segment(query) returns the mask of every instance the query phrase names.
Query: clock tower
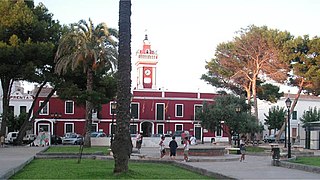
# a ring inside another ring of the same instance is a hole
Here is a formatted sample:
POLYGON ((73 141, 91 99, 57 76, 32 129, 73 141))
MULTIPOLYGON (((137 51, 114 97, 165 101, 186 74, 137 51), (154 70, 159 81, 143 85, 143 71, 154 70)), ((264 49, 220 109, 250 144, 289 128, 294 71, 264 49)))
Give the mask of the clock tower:
POLYGON ((151 49, 151 45, 148 39, 148 35, 146 33, 144 41, 143 42, 143 46, 142 50, 138 50, 136 54, 138 58, 136 64, 135 64, 137 68, 137 88, 140 89, 157 89, 156 84, 156 66, 158 62, 158 57, 157 52, 151 49))

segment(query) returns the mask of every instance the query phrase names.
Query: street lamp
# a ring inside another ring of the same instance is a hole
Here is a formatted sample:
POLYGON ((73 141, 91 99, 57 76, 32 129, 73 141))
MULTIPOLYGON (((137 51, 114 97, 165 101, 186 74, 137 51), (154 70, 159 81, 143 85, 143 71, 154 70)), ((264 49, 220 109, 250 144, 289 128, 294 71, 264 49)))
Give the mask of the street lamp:
POLYGON ((172 117, 168 116, 167 122, 167 126, 168 130, 167 129, 167 134, 171 134, 170 131, 170 118, 172 117))
POLYGON ((290 112, 291 102, 290 98, 286 98, 288 99, 285 101, 288 113, 288 158, 291 158, 291 147, 290 132, 290 112))
MULTIPOLYGON (((235 109, 235 110, 239 117, 240 110, 241 112, 241 108, 238 104, 235 109)), ((237 133, 237 141, 238 141, 237 145, 238 143, 237 147, 239 148, 240 146, 240 135, 238 131, 237 133)), ((237 152, 237 154, 241 154, 239 149, 237 152)))
MULTIPOLYGON (((285 115, 285 133, 284 137, 285 135, 284 139, 285 143, 284 141, 284 148, 287 148, 287 127, 288 115, 285 115)), ((282 133, 280 136, 281 138, 282 133)))
POLYGON ((112 102, 114 103, 111 103, 111 109, 112 117, 111 130, 111 134, 110 138, 111 136, 110 143, 112 145, 114 138, 114 134, 113 136, 114 132, 114 117, 115 111, 117 107, 117 103, 116 102, 112 102))
POLYGON ((53 130, 52 135, 54 135, 54 144, 57 144, 56 128, 57 119, 60 118, 61 118, 62 114, 60 113, 54 112, 56 113, 51 113, 50 115, 54 120, 53 130))

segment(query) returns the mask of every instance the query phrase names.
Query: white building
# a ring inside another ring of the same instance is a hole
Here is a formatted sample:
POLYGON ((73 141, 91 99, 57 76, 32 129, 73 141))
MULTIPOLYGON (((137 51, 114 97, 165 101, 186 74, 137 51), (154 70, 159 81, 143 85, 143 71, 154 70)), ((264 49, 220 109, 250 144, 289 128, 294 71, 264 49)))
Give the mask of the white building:
MULTIPOLYGON (((300 120, 300 119, 304 113, 304 112, 309 110, 309 108, 315 108, 320 109, 320 97, 305 95, 301 94, 292 114, 291 115, 290 126, 290 130, 291 138, 296 140, 294 144, 301 145, 305 146, 305 129, 301 126, 303 126, 303 124, 300 120)), ((285 100, 289 97, 293 103, 294 99, 296 96, 296 94, 285 94, 277 103, 271 104, 273 103, 268 103, 264 101, 259 101, 258 107, 259 109, 259 119, 262 124, 264 124, 264 119, 266 118, 263 114, 268 114, 269 110, 272 106, 277 106, 285 108, 285 111, 287 108, 285 102, 285 100)), ((310 148, 312 149, 319 149, 319 132, 312 131, 311 137, 310 148)), ((267 126, 265 126, 265 130, 263 134, 269 134, 269 132, 267 126)))
MULTIPOLYGON (((12 113, 13 111, 14 116, 19 116, 21 113, 26 112, 27 114, 32 104, 34 98, 31 93, 32 92, 24 92, 24 88, 21 83, 22 82, 16 81, 13 84, 11 91, 10 99, 9 104, 9 109, 12 113)), ((3 106, 2 102, 3 98, 2 88, 0 84, 0 90, 1 88, 0 95, 0 114, 4 113, 3 112, 3 106)), ((1 118, 0 120, 0 125, 1 123, 1 118)))

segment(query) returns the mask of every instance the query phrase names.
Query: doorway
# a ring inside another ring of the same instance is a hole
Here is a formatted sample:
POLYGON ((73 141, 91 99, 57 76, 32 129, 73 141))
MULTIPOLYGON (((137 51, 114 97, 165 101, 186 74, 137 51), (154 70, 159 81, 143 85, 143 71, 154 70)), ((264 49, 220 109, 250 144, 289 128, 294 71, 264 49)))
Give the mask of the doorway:
POLYGON ((141 128, 143 133, 143 137, 151 137, 152 133, 152 123, 150 122, 146 122, 148 121, 144 122, 141 124, 141 128))

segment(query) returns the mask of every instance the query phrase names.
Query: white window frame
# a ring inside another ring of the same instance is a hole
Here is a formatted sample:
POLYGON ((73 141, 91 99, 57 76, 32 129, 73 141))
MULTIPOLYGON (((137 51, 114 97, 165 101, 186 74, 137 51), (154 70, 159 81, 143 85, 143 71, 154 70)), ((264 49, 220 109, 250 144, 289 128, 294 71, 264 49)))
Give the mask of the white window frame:
MULTIPOLYGON (((109 115, 112 115, 112 104, 114 103, 118 103, 115 101, 111 101, 109 104, 109 115)), ((114 115, 116 115, 116 112, 114 112, 114 115)), ((115 111, 116 111, 116 110, 115 109, 115 111)))
POLYGON ((175 104, 175 117, 183 117, 184 115, 184 105, 182 104, 175 104), (178 108, 176 107, 181 106, 182 108, 181 107, 182 113, 182 115, 180 116, 177 115, 178 111, 178 108))
MULTIPOLYGON (((40 110, 39 115, 49 115, 49 101, 48 101, 41 111, 40 110), (43 113, 44 109, 48 110, 47 111, 47 113, 43 113)), ((44 104, 44 101, 39 101, 39 108, 43 102, 44 104)))
POLYGON ((65 111, 65 114, 74 114, 74 101, 70 100, 66 100, 68 101, 65 101, 65 109, 64 107, 65 111), (71 103, 70 102, 72 103, 72 112, 71 113, 67 112, 67 103, 71 103))
MULTIPOLYGON (((138 117, 133 119, 140 119, 140 103, 136 102, 132 102, 131 104, 137 104, 137 109, 138 117)), ((131 112, 131 107, 130 109, 130 114, 131 112)), ((132 118, 132 117, 131 116, 131 118, 132 118)))
POLYGON ((67 128, 66 129, 67 125, 72 125, 72 132, 70 133, 74 133, 75 132, 74 129, 74 123, 65 123, 64 126, 64 134, 68 133, 66 132, 67 128))
POLYGON ((196 120, 196 107, 199 106, 197 107, 202 107, 202 111, 203 109, 203 105, 201 104, 194 104, 194 114, 193 112, 194 116, 194 120, 196 120))
POLYGON ((182 127, 181 131, 185 131, 184 130, 183 124, 175 124, 175 131, 177 131, 177 126, 181 126, 182 127))
POLYGON ((163 119, 161 120, 165 120, 166 119, 165 116, 165 106, 166 108, 165 103, 156 103, 155 106, 155 118, 157 121, 157 108, 158 110, 157 105, 160 104, 158 105, 162 104, 163 106, 163 119))
POLYGON ((164 135, 166 131, 165 126, 165 124, 161 123, 157 124, 157 132, 156 130, 157 134, 161 134, 159 132, 159 126, 162 126, 163 128, 163 133, 164 135))
MULTIPOLYGON (((98 123, 93 123, 91 124, 96 126, 96 130, 93 132, 99 132, 98 129, 99 131, 99 127, 98 123)), ((92 129, 91 128, 91 130, 92 130, 92 129)))

